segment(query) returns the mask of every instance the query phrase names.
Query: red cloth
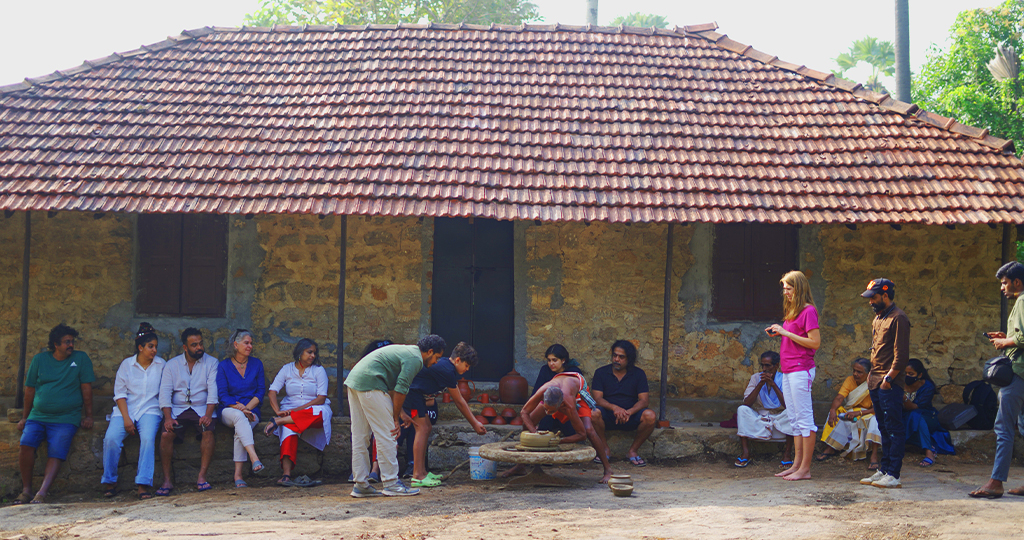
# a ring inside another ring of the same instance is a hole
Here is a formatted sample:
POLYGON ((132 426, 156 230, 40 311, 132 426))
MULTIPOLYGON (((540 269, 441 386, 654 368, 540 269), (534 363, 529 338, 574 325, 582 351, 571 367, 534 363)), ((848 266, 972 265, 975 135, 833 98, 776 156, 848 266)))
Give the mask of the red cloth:
POLYGON ((288 424, 281 427, 286 427, 295 433, 285 438, 281 443, 281 450, 280 459, 289 458, 293 463, 297 463, 298 438, 297 434, 311 428, 323 428, 323 420, 322 413, 313 413, 311 408, 291 412, 291 417, 294 422, 293 424, 288 424))

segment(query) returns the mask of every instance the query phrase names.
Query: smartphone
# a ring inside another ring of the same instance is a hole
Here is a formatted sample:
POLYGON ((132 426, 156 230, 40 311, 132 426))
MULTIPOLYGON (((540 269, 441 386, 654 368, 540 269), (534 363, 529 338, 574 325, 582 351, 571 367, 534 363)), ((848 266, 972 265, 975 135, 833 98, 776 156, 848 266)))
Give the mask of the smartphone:
POLYGON ((982 336, 987 339, 992 339, 989 332, 984 332, 983 331, 982 336))

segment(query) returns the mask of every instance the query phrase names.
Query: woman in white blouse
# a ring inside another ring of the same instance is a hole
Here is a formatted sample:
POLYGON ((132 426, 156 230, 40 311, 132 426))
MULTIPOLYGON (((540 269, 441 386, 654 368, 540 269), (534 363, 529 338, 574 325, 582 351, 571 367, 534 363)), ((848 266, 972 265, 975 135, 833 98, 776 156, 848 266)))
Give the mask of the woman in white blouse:
POLYGON ((297 343, 293 351, 294 362, 286 364, 278 373, 269 389, 269 401, 275 414, 264 430, 266 435, 277 434, 280 439, 280 458, 283 474, 278 484, 284 486, 293 486, 291 475, 296 460, 299 434, 308 443, 322 451, 330 441, 332 412, 328 398, 328 377, 318 358, 318 347, 315 341, 305 338, 297 343), (286 395, 282 402, 278 403, 278 394, 283 388, 286 395))
POLYGON ((159 392, 162 372, 165 361, 156 355, 158 340, 154 328, 148 323, 142 322, 136 335, 136 354, 123 360, 117 372, 114 387, 114 397, 115 403, 104 439, 102 484, 106 498, 117 495, 118 465, 124 439, 130 434, 138 434, 140 439, 139 458, 135 480, 139 499, 148 499, 154 496, 148 489, 153 484, 156 438, 163 416, 159 405, 159 392))

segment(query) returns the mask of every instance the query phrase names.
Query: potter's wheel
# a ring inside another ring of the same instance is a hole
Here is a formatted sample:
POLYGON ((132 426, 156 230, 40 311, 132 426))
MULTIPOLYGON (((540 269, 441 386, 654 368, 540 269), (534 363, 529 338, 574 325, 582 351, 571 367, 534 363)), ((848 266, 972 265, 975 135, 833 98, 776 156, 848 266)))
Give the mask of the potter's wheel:
POLYGON ((479 449, 479 456, 493 461, 536 466, 528 475, 509 480, 509 485, 529 485, 566 486, 570 484, 567 480, 549 475, 541 469, 540 465, 553 465, 579 463, 586 463, 591 461, 598 455, 593 447, 579 444, 559 444, 557 448, 553 447, 544 451, 521 451, 516 448, 520 443, 512 442, 493 443, 482 445, 479 449))

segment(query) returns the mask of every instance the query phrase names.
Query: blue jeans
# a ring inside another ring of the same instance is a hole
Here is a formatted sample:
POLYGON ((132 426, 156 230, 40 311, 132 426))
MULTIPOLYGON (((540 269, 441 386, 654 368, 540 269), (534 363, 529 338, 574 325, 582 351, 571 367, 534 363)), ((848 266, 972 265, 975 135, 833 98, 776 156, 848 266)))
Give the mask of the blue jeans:
POLYGON ((905 450, 905 442, 906 438, 902 407, 904 395, 904 390, 896 385, 889 390, 884 390, 879 387, 869 391, 881 436, 880 465, 878 471, 899 479, 905 450))
POLYGON ((996 435, 996 450, 991 479, 1003 482, 1007 481, 1010 464, 1012 459, 1014 441, 1014 426, 1024 434, 1024 415, 1022 415, 1022 405, 1024 405, 1024 379, 1015 374, 1010 385, 999 389, 998 394, 999 407, 994 427, 994 431, 996 435))
POLYGON ((73 438, 77 431, 79 425, 64 423, 41 422, 27 419, 19 445, 37 448, 44 439, 47 443, 47 458, 55 458, 63 461, 67 458, 73 438))
MULTIPOLYGON (((147 414, 133 422, 140 438, 139 457, 135 484, 151 486, 153 482, 157 433, 163 420, 162 416, 147 414)), ((128 436, 122 417, 111 417, 104 439, 103 454, 103 462, 104 472, 100 483, 106 484, 116 484, 118 479, 118 466, 124 439, 128 436)))

